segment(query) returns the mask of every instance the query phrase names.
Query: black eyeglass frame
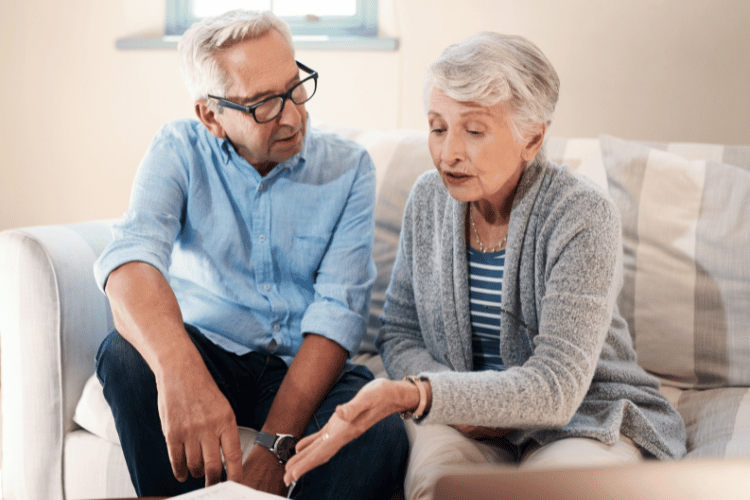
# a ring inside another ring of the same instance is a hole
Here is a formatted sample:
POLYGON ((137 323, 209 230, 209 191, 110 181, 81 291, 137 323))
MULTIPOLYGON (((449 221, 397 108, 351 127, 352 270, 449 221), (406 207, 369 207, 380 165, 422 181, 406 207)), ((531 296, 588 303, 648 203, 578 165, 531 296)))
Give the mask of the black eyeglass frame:
POLYGON ((283 111, 287 99, 298 105, 302 104, 310 100, 314 95, 317 89, 318 72, 310 68, 299 61, 295 61, 298 68, 305 72, 309 75, 297 83, 285 93, 271 96, 257 103, 247 106, 242 105, 233 101, 210 94, 206 97, 216 100, 218 105, 224 107, 244 112, 252 115, 255 121, 259 124, 267 123, 277 118, 283 111), (282 100, 279 113, 269 119, 264 121, 260 121, 255 114, 256 109, 269 101, 279 98, 283 99, 282 100), (292 94, 297 87, 312 79, 314 80, 315 88, 313 92, 303 102, 297 102, 292 98, 292 94))

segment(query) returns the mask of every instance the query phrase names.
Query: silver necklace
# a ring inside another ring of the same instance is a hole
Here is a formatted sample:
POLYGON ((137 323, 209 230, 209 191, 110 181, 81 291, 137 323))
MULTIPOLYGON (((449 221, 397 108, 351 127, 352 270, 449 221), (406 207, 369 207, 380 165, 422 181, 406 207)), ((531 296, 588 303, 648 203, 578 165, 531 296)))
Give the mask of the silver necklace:
POLYGON ((473 207, 474 206, 470 205, 470 222, 475 236, 479 247, 480 252, 485 253, 493 253, 499 251, 505 244, 507 240, 508 233, 507 232, 501 241, 495 246, 489 249, 485 249, 483 244, 480 238, 474 222, 473 215, 473 207))

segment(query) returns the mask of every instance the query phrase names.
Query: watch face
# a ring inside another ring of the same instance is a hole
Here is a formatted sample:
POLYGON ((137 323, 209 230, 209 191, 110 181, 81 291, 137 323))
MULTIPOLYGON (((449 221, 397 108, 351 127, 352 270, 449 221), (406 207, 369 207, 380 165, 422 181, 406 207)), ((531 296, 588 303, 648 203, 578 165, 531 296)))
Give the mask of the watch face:
POLYGON ((280 436, 277 441, 275 446, 276 450, 277 457, 284 463, 288 461, 296 452, 295 447, 297 440, 292 436, 280 436))

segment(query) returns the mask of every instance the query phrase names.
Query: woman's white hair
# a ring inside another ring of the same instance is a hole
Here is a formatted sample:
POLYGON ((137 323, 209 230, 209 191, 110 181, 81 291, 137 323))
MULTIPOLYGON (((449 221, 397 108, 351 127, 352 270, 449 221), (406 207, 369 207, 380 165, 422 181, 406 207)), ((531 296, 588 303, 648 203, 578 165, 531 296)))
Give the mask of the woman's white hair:
POLYGON ((232 83, 219 63, 216 56, 219 52, 245 40, 261 37, 273 29, 280 32, 294 54, 294 50, 291 31, 285 22, 269 11, 233 10, 218 16, 206 18, 192 25, 183 35, 178 45, 180 60, 180 70, 193 100, 207 99, 207 94, 215 94, 223 97, 232 83))
MULTIPOLYGON (((501 102, 507 114, 509 125, 516 143, 526 142, 535 136, 542 124, 550 125, 559 93, 559 78, 554 68, 538 47, 523 37, 489 32, 481 32, 460 43, 450 45, 428 68, 423 91, 424 105, 428 109, 432 90, 437 87, 449 97, 461 102, 473 102, 483 106, 492 106, 501 102)), ((542 149, 533 161, 538 164, 545 161, 545 155, 542 149)))

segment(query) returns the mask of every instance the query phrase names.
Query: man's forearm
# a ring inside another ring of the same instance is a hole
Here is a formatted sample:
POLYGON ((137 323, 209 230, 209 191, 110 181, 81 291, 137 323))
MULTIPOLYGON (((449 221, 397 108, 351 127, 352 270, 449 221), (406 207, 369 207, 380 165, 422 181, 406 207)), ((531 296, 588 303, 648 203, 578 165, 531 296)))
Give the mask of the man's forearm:
POLYGON ((157 387, 159 415, 174 476, 182 482, 190 475, 197 478, 205 476, 207 486, 220 481, 222 469, 222 455, 225 459, 228 478, 236 482, 242 479, 242 455, 235 415, 228 401, 218 388, 201 355, 186 331, 176 297, 168 283, 158 270, 146 263, 132 262, 122 266, 111 273, 107 283, 106 290, 111 302, 116 326, 121 335, 136 348, 154 373, 157 387))
POLYGON ((269 433, 290 434, 301 437, 317 409, 335 384, 348 357, 347 351, 334 341, 315 334, 307 334, 279 389, 262 430, 269 433))
POLYGON ((121 335, 137 349, 158 378, 164 373, 164 362, 182 362, 193 366, 198 359, 199 354, 187 335, 177 300, 167 281, 156 268, 146 263, 137 261, 127 263, 114 270, 109 276, 106 287, 106 292, 111 304, 115 326, 121 335))

